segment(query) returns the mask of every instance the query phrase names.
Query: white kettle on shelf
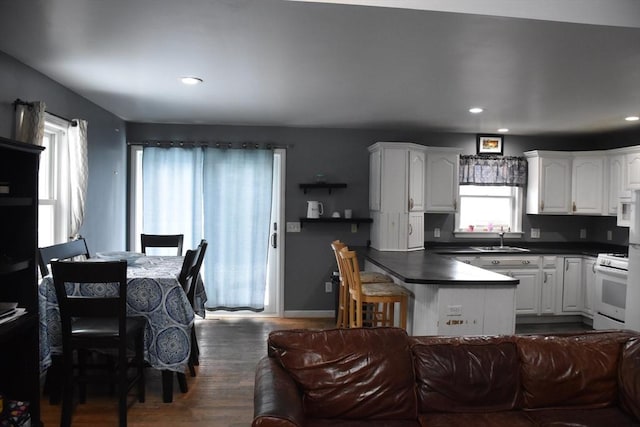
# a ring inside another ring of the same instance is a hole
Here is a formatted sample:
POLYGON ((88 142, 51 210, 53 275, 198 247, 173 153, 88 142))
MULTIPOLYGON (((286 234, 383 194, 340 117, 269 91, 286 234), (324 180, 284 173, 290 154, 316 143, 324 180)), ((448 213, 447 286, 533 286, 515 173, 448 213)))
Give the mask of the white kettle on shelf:
POLYGON ((320 218, 320 217, 324 212, 322 203, 318 201, 307 201, 307 218, 316 219, 320 218))

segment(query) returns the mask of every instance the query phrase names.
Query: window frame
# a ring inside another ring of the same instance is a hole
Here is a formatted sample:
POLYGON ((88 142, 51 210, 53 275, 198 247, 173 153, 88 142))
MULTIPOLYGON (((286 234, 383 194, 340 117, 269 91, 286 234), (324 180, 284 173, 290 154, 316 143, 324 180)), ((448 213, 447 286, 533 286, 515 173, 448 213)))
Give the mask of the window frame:
MULTIPOLYGON (((38 245, 43 246, 65 242, 69 240, 69 224, 68 224, 70 196, 64 189, 68 187, 69 178, 65 172, 70 167, 67 152, 69 122, 48 113, 45 113, 44 143, 46 148, 44 152, 47 155, 41 156, 40 169, 45 175, 38 176, 39 195, 38 206, 53 206, 53 223, 49 226, 53 227, 53 232, 46 235, 54 237, 52 242, 39 240, 38 245), (45 192, 40 190, 43 184, 47 186, 47 197, 41 197, 45 192)), ((39 220, 39 236, 43 234, 40 230, 41 222, 39 220)))
MULTIPOLYGON (((468 185, 459 185, 459 193, 458 197, 459 209, 455 212, 454 229, 453 233, 455 237, 474 238, 486 238, 499 236, 500 230, 495 229, 491 231, 485 230, 480 231, 478 230, 470 231, 462 228, 460 223, 462 215, 461 211, 463 206, 462 199, 465 197, 490 198, 506 198, 511 200, 510 207, 510 213, 512 226, 510 230, 503 230, 506 238, 519 238, 524 234, 523 229, 524 201, 524 190, 522 187, 508 186, 497 186, 511 189, 511 195, 507 196, 495 195, 474 195, 464 196, 461 188, 468 187, 468 185)), ((484 187, 476 185, 475 187, 484 187)))

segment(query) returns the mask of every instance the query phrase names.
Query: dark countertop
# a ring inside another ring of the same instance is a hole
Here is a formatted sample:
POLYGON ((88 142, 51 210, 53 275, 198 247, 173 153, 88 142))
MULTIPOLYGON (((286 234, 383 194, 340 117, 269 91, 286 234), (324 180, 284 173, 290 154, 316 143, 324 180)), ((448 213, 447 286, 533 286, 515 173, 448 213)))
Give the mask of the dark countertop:
POLYGON ((467 286, 472 285, 517 285, 520 281, 511 277, 486 270, 463 263, 428 251, 396 252, 379 251, 371 248, 357 248, 358 253, 363 255, 366 259, 390 274, 399 278, 406 283, 453 285, 467 286))
POLYGON ((609 244, 583 242, 531 242, 505 241, 505 245, 529 249, 529 252, 501 252, 497 251, 483 252, 472 249, 470 247, 494 246, 498 246, 499 242, 493 241, 489 242, 485 241, 465 241, 467 242, 443 243, 437 243, 427 242, 425 245, 425 250, 430 253, 434 253, 444 255, 481 255, 485 256, 490 255, 561 255, 591 256, 595 257, 600 253, 628 253, 628 246, 609 244))

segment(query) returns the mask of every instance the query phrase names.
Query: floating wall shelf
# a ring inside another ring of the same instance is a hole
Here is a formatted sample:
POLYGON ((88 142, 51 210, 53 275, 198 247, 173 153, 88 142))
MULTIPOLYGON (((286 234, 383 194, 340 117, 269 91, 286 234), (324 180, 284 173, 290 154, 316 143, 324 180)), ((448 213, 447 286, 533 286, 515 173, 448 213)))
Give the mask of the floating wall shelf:
POLYGON ((306 194, 308 190, 315 189, 328 189, 329 194, 331 194, 332 189, 344 188, 348 187, 346 183, 302 183, 298 185, 303 191, 306 194))

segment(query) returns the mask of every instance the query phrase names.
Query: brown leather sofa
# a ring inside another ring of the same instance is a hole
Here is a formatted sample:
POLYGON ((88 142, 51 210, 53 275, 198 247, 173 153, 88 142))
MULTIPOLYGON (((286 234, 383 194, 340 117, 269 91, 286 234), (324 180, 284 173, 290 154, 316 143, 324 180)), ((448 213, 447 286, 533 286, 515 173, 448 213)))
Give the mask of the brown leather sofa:
POLYGON ((337 329, 321 331, 293 330, 271 332, 268 341, 268 354, 257 365, 254 394, 254 427, 283 426, 377 427, 512 426, 598 426, 615 427, 640 425, 640 335, 630 331, 598 331, 575 334, 499 336, 491 337, 409 337, 404 330, 395 328, 366 328, 362 329, 337 329))

